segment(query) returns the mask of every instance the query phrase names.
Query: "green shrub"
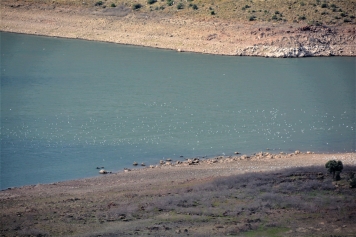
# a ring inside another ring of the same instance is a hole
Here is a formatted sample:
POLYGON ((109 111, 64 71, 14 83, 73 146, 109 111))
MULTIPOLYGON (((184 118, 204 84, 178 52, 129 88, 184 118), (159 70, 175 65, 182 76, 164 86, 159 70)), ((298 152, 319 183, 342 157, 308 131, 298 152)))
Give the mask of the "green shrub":
POLYGON ((241 9, 244 10, 250 8, 252 6, 246 5, 241 9))
POLYGON ((184 9, 184 4, 183 3, 179 3, 177 6, 177 8, 178 10, 183 9, 184 9))
POLYGON ((198 6, 195 4, 193 4, 192 7, 193 10, 198 10, 198 6))
POLYGON ((99 6, 103 5, 103 2, 101 1, 99 1, 95 3, 95 6, 99 6))
POLYGON ((347 15, 343 12, 339 15, 342 17, 346 17, 347 15))
POLYGON ((345 18, 344 21, 345 23, 349 22, 353 21, 352 20, 345 18))
POLYGON ((278 20, 278 19, 277 15, 273 15, 272 18, 272 20, 278 20))
POLYGON ((117 6, 113 3, 112 2, 111 7, 115 7, 117 6))
POLYGON ((153 4, 157 2, 157 0, 147 0, 148 5, 149 4, 153 4))
POLYGON ((172 6, 174 4, 174 0, 167 0, 167 4, 168 6, 172 6))
POLYGON ((341 161, 331 160, 330 160, 325 164, 325 168, 327 168, 329 173, 332 174, 333 174, 333 178, 335 181, 337 177, 334 176, 337 175, 336 172, 338 172, 338 177, 339 176, 343 169, 343 165, 341 161))
POLYGON ((250 16, 249 19, 249 21, 254 21, 255 20, 255 16, 250 16))
POLYGON ((134 4, 132 8, 134 9, 132 10, 136 10, 141 8, 143 6, 139 3, 135 3, 137 4, 134 4))
POLYGON ((216 13, 213 11, 210 12, 211 15, 215 15, 216 13))
POLYGON ((304 16, 299 16, 298 19, 301 20, 306 20, 306 17, 304 16))
POLYGON ((281 14, 280 13, 279 11, 275 11, 276 16, 277 14, 281 14))
POLYGON ((325 3, 324 2, 321 6, 321 8, 328 8, 328 5, 325 3))

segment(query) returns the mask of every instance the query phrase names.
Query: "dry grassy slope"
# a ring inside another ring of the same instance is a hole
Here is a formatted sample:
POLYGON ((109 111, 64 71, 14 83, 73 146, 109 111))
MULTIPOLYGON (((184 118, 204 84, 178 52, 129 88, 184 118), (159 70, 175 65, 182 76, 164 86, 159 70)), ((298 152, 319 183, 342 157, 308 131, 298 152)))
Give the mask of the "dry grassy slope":
MULTIPOLYGON (((136 4, 141 4, 141 8, 136 11, 143 12, 153 12, 159 14, 169 14, 197 18, 217 18, 229 20, 246 21, 255 21, 259 22, 263 21, 279 23, 282 22, 304 22, 310 24, 324 24, 329 25, 352 24, 356 24, 356 0, 101 0, 103 4, 97 8, 105 7, 110 8, 112 3, 117 6, 124 5, 131 8, 136 4), (172 1, 173 5, 169 6, 167 1, 172 1), (148 1, 157 1, 149 5, 148 1), (193 10, 193 5, 196 5, 197 9, 193 10)), ((94 6, 99 0, 28 0, 31 2, 51 3, 74 5, 94 6)))

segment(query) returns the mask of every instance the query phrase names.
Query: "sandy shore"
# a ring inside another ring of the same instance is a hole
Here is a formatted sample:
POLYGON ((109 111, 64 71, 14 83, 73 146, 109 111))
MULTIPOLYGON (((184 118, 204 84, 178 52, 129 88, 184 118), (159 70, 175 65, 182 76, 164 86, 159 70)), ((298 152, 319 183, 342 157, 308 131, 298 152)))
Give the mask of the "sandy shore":
POLYGON ((317 56, 356 56, 356 33, 354 25, 334 26, 308 26, 304 24, 290 23, 283 23, 255 22, 257 23, 227 21, 215 19, 192 19, 179 16, 160 15, 135 12, 124 6, 120 6, 113 9, 100 9, 92 7, 80 7, 57 5, 34 4, 22 1, 4 0, 1 4, 1 31, 60 37, 110 42, 124 44, 136 45, 192 52, 227 55, 242 55, 272 57, 294 57, 317 56))

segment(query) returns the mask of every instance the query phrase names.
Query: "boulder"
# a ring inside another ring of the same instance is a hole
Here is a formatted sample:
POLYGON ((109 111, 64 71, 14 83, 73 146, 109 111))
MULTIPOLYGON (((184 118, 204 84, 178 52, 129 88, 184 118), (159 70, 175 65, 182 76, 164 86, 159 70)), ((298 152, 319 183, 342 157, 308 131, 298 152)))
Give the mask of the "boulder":
POLYGON ((101 174, 107 174, 108 172, 106 170, 102 169, 98 172, 101 174))

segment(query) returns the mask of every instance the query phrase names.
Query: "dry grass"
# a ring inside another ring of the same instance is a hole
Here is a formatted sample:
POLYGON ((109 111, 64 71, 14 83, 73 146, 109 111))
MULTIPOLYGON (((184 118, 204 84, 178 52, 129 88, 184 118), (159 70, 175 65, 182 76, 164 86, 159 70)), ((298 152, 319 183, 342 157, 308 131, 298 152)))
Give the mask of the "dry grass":
MULTIPOLYGON (((151 12, 156 14, 171 15, 176 15, 184 17, 201 19, 212 18, 217 18, 225 20, 248 21, 267 22, 282 23, 286 22, 290 23, 303 22, 310 24, 325 24, 329 25, 338 24, 355 24, 356 0, 301 0, 297 1, 293 0, 207 0, 160 0, 148 2, 148 0, 102 0, 102 5, 95 7, 100 8, 111 8, 112 2, 117 6, 125 6, 132 9, 135 4, 139 4, 142 6, 134 11, 143 13, 147 13, 151 12)), ((54 4, 52 3, 71 5, 93 7, 100 0, 28 0, 31 2, 36 2, 54 4)))
POLYGON ((2 225, 0 229, 5 235, 34 236, 100 236, 126 236, 130 235, 177 236, 183 235, 200 236, 223 236, 227 235, 250 236, 304 236, 316 235, 320 236, 334 234, 348 236, 356 231, 354 223, 356 216, 356 203, 354 199, 356 189, 349 189, 347 182, 347 172, 356 170, 356 166, 346 166, 342 174, 343 180, 334 183, 322 165, 312 167, 302 167, 262 173, 249 173, 225 177, 188 182, 174 183, 165 186, 149 187, 136 191, 117 189, 108 190, 104 193, 95 195, 77 196, 64 194, 50 198, 45 196, 38 199, 34 199, 29 203, 20 205, 19 211, 10 211, 20 204, 3 200, 7 209, 0 219, 2 225))

